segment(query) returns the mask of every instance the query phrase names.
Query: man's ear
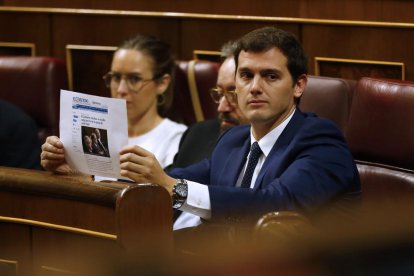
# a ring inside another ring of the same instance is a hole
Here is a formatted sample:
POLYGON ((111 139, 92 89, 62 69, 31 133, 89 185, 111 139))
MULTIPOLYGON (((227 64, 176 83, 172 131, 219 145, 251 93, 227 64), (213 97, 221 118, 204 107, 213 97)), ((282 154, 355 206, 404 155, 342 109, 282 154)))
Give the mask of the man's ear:
POLYGON ((172 78, 170 74, 164 74, 157 82, 157 94, 160 95, 164 93, 167 89, 168 88, 172 78))
POLYGON ((300 98, 302 95, 304 91, 307 84, 308 78, 306 74, 302 74, 298 79, 294 87, 294 97, 296 98, 300 98))

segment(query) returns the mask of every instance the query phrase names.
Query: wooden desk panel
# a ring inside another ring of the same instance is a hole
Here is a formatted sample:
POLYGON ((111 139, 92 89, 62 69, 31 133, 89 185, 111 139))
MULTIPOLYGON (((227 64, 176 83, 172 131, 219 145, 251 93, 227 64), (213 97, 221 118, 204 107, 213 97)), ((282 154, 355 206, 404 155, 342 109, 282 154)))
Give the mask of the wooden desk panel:
POLYGON ((105 183, 97 183, 84 178, 55 175, 47 172, 0 167, 0 260, 4 260, 8 270, 16 260, 19 270, 19 275, 32 275, 25 272, 33 270, 34 275, 44 275, 58 271, 74 271, 95 270, 104 264, 110 266, 128 256, 147 257, 171 253, 172 247, 172 212, 170 195, 160 186, 148 184, 133 184, 117 182, 105 183))
POLYGON ((33 14, 27 13, 16 15, 17 14, 0 12, 0 41, 14 43, 18 42, 25 43, 33 43, 36 47, 36 55, 41 56, 53 56, 51 47, 52 43, 50 29, 51 22, 50 19, 50 15, 46 14, 33 14))

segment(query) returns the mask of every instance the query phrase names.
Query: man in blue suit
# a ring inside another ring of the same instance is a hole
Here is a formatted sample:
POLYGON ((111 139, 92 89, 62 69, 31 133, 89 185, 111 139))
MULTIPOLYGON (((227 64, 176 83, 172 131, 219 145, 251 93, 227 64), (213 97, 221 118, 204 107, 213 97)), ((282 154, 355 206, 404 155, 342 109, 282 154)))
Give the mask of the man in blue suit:
POLYGON ((206 220, 235 222, 248 218, 256 218, 269 211, 290 210, 312 213, 338 202, 351 202, 360 196, 360 185, 358 172, 354 161, 341 132, 332 122, 300 111, 297 106, 307 82, 307 61, 303 48, 292 34, 273 27, 265 27, 248 33, 239 40, 235 56, 236 68, 236 90, 240 108, 252 125, 233 127, 220 137, 210 159, 185 168, 172 170, 169 175, 165 174, 152 154, 136 146, 124 148, 121 152, 121 174, 138 182, 153 182, 165 187, 172 197, 174 208, 197 215, 206 220), (249 165, 252 156, 258 156, 257 164, 249 165), (251 153, 249 148, 260 148, 251 153))

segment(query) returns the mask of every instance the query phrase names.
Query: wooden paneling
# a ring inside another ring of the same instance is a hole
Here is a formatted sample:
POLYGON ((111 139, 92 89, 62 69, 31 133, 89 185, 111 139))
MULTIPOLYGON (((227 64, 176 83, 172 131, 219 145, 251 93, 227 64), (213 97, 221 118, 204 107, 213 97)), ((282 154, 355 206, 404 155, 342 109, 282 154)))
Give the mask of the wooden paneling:
POLYGON ((214 51, 198 50, 193 50, 193 59, 196 60, 202 60, 216 62, 221 62, 221 56, 222 52, 218 51, 214 51))
POLYGON ((178 22, 175 18, 161 17, 106 15, 60 14, 54 14, 51 32, 53 33, 53 52, 55 56, 64 57, 65 53, 65 46, 69 44, 92 45, 99 45, 118 46, 122 41, 139 33, 156 35, 170 43, 172 48, 173 53, 180 55, 179 50, 179 29, 178 22))
POLYGON ((7 56, 35 56, 36 53, 35 44, 31 43, 18 43, 0 42, 0 55, 7 56))
POLYGON ((77 92, 101 96, 110 97, 110 90, 106 87, 102 78, 103 75, 110 71, 113 53, 117 47, 106 46, 80 45, 67 45, 66 48, 67 52, 66 53, 69 77, 70 89, 77 92))
MULTIPOLYGON (((406 80, 414 80, 414 74, 414 24, 397 24, 373 22, 318 20, 295 18, 276 18, 183 14, 176 14, 123 11, 44 9, 30 9, 8 8, 1 7, 0 12, 0 41, 31 42, 35 44, 39 55, 46 54, 62 58, 66 58, 66 45, 75 44, 86 45, 116 46, 122 41, 138 33, 154 34, 169 42, 177 59, 186 60, 193 59, 193 50, 219 51, 224 42, 235 39, 253 29, 269 25, 273 25, 296 34, 303 44, 309 58, 309 73, 314 75, 314 57, 321 57, 397 62, 406 64, 406 80), (26 26, 37 26, 30 29, 26 26), (9 25, 9 21, 17 24, 9 25)), ((106 94, 107 90, 101 81, 101 74, 109 70, 107 58, 84 56, 85 63, 79 64, 82 71, 83 80, 74 77, 73 82, 82 81, 86 86, 79 86, 85 93, 106 94), (99 77, 87 80, 88 71, 99 77)), ((337 4, 335 12, 350 10, 353 2, 337 4)), ((325 1, 316 1, 315 5, 320 9, 333 6, 325 1)), ((364 13, 366 6, 360 10, 355 13, 364 13)), ((301 1, 301 5, 308 4, 301 1)))
MULTIPOLYGON (((343 1, 321 0, 309 0, 305 1, 301 1, 302 7, 301 14, 303 18, 337 19, 346 20, 353 20, 376 21, 383 21, 382 4, 388 1, 368 0, 351 0, 343 1)), ((395 5, 396 1, 392 1, 395 5)))
POLYGON ((361 26, 344 26, 312 25, 310 24, 303 27, 302 37, 304 46, 309 58, 310 64, 310 72, 313 73, 313 68, 315 68, 314 57, 322 57, 351 59, 381 61, 404 63, 406 71, 405 75, 407 80, 414 80, 414 41, 414 29, 410 28, 377 27, 361 26))
MULTIPOLYGON (((193 19, 194 18, 188 19, 182 19, 181 28, 182 59, 192 59, 192 51, 195 49, 199 49, 215 51, 219 51, 222 45, 229 40, 234 40, 252 30, 269 25, 269 22, 251 21, 223 20, 193 19)), ((299 33, 299 28, 298 24, 291 24, 271 22, 270 24, 292 32, 298 35, 299 33)))
POLYGON ((2 254, 0 257, 0 275, 32 275, 31 270, 31 260, 30 247, 26 246, 30 243, 30 229, 24 225, 10 224, 0 222, 0 246, 2 254), (20 274, 13 273, 16 269, 20 274), (12 272, 9 274, 5 274, 7 273, 12 272))
POLYGON ((50 46, 52 42, 52 37, 53 33, 49 31, 51 26, 50 17, 48 14, 40 14, 22 13, 17 15, 12 13, 4 13, 0 10, 0 41, 9 42, 14 42, 33 43, 36 47, 38 56, 48 56, 53 55, 50 46))
POLYGON ((409 0, 348 0, 344 1, 326 0, 262 0, 258 1, 244 0, 228 0, 224 1, 220 0, 199 1, 187 0, 159 0, 155 1, 139 0, 125 0, 121 1, 105 0, 62 0, 58 1, 48 0, 6 0, 0 1, 0 5, 10 6, 31 7, 44 7, 90 9, 123 10, 144 11, 199 13, 238 15, 274 16, 275 17, 292 17, 347 20, 380 21, 405 22, 409 23, 414 22, 414 2, 409 0))
POLYGON ((363 77, 383 78, 405 80, 405 67, 403 63, 399 63, 382 61, 356 60, 319 57, 315 57, 315 75, 320 76, 343 78, 353 80, 357 80, 363 77))

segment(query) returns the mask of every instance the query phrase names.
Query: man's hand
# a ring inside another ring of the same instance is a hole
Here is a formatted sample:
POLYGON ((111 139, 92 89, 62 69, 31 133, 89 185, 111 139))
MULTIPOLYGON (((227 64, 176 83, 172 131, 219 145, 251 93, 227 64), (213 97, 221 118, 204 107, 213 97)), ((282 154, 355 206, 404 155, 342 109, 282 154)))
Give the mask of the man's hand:
POLYGON ((162 186, 172 195, 172 188, 175 184, 176 180, 167 175, 162 168, 158 161, 152 153, 138 146, 126 146, 121 150, 120 155, 121 153, 120 159, 121 175, 129 178, 133 180, 138 183, 153 183, 162 186))

